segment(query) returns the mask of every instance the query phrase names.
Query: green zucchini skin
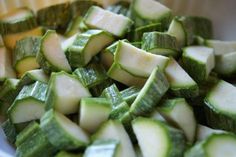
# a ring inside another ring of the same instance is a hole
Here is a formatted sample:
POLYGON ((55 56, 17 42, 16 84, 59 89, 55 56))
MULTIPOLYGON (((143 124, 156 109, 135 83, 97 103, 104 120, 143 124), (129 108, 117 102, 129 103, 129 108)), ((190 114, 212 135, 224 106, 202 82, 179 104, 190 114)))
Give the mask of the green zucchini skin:
POLYGON ((129 6, 130 8, 130 3, 125 1, 121 1, 113 5, 108 6, 106 9, 112 12, 117 14, 121 14, 128 17, 130 13, 129 6))
POLYGON ((129 104, 132 104, 133 102, 137 96, 141 89, 137 87, 133 86, 130 87, 121 91, 120 92, 121 95, 124 101, 125 101, 129 104))
POLYGON ((98 140, 94 141, 91 145, 86 148, 84 155, 84 157, 96 157, 94 156, 101 157, 113 157, 117 156, 117 150, 120 143, 118 142, 120 141, 114 140, 98 140))
POLYGON ((11 16, 12 16, 13 13, 13 16, 20 12, 21 10, 26 11, 28 15, 25 17, 21 17, 16 20, 8 20, 0 19, 0 34, 4 35, 17 33, 26 31, 34 28, 37 27, 37 21, 35 16, 33 12, 33 11, 28 8, 24 7, 22 7, 12 11, 5 15, 6 17, 11 16))
MULTIPOLYGON (((79 140, 74 138, 71 134, 67 133, 64 129, 62 125, 59 121, 61 119, 57 119, 57 114, 61 114, 55 111, 51 110, 48 110, 43 116, 40 121, 40 126, 45 134, 46 134, 46 136, 55 148, 60 149, 68 150, 72 150, 80 148, 82 148, 88 145, 89 142, 87 138, 87 140, 79 140)), ((66 122, 71 121, 65 117, 62 115, 60 115, 67 119, 66 122)), ((74 122, 69 122, 72 123, 74 122)), ((75 123, 74 125, 76 125, 75 123)))
POLYGON ((58 30, 63 32, 66 28, 69 22, 72 17, 71 10, 71 6, 69 2, 65 2, 67 3, 63 3, 54 5, 44 8, 41 9, 37 11, 37 20, 39 24, 50 29, 58 30))
POLYGON ((19 83, 19 80, 17 79, 6 79, 3 84, 1 88, 0 89, 0 100, 1 100, 7 103, 11 104, 14 100, 18 94, 19 92, 19 90, 17 90, 17 87, 19 83))
POLYGON ((143 49, 151 53, 167 56, 171 56, 176 57, 179 55, 178 50, 177 41, 175 37, 167 34, 166 33, 156 32, 148 32, 143 34, 142 43, 142 49, 143 49))
POLYGON ((1 124, 1 126, 6 137, 8 141, 12 144, 14 144, 16 140, 17 134, 17 132, 15 126, 10 120, 11 119, 7 119, 6 121, 1 124))
POLYGON ((87 12, 91 6, 100 6, 100 4, 95 1, 89 0, 77 0, 79 1, 75 1, 70 4, 71 6, 72 15, 75 17, 75 16, 79 16, 83 17, 87 12))
POLYGON ((162 97, 166 93, 169 88, 169 84, 163 72, 157 67, 152 71, 152 72, 144 86, 141 90, 138 95, 134 101, 131 105, 130 110, 131 113, 138 116, 147 114, 148 113, 152 111, 152 110, 158 103, 162 97))

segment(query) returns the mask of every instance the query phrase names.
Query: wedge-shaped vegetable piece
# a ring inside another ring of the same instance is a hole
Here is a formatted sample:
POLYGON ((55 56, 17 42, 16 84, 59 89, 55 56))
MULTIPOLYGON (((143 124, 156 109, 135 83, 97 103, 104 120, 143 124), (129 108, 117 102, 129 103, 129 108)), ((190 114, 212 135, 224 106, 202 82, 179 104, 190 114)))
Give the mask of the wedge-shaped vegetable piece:
POLYGON ((42 39, 39 53, 37 55, 37 61, 43 70, 47 73, 49 73, 53 71, 59 71, 63 70, 67 72, 71 72, 71 68, 68 62, 61 46, 59 37, 55 31, 50 30, 46 32, 42 39))
POLYGON ((152 23, 154 24, 150 24, 143 26, 142 26, 135 28, 135 30, 131 32, 131 37, 129 36, 132 40, 133 41, 137 41, 135 42, 141 41, 144 33, 146 32, 161 31, 162 31, 162 27, 161 23, 152 23))
POLYGON ((11 11, 5 14, 0 17, 0 25, 1 31, 0 29, 1 34, 5 35, 8 34, 16 33, 26 31, 34 28, 37 27, 37 23, 36 18, 33 13, 30 9, 26 8, 23 7, 23 8, 14 9, 11 11))
POLYGON ((191 148, 185 153, 185 157, 217 157, 226 156, 230 156, 232 157, 236 155, 235 149, 234 149, 236 146, 236 136, 233 134, 225 133, 221 133, 223 134, 214 134, 209 137, 201 142, 198 143, 191 148))
POLYGON ((171 58, 165 70, 165 73, 168 80, 170 84, 170 89, 173 94, 180 97, 184 97, 187 98, 192 97, 196 97, 199 93, 199 89, 197 84, 188 74, 173 58, 171 58))
POLYGON ((91 28, 95 28, 104 30, 118 37, 123 37, 130 29, 133 23, 130 19, 122 15, 118 15, 109 11, 103 9, 99 7, 93 6, 88 10, 88 11, 85 16, 84 19, 85 24, 89 26, 91 28))
POLYGON ((83 19, 81 16, 76 16, 78 17, 74 17, 70 22, 71 23, 69 23, 64 35, 67 37, 70 37, 76 34, 77 33, 81 33, 80 26, 81 23, 83 19))
POLYGON ((187 103, 185 99, 181 98, 176 98, 174 99, 169 99, 165 101, 164 102, 159 108, 158 106, 158 110, 164 118, 171 123, 173 123, 177 125, 180 129, 184 131, 186 137, 188 142, 191 143, 193 143, 195 138, 196 128, 197 128, 196 119, 195 119, 193 110, 189 104, 187 103))
POLYGON ((157 67, 152 71, 152 72, 144 86, 141 90, 136 98, 132 104, 130 108, 130 112, 135 115, 144 115, 152 111, 153 109, 158 103, 165 94, 169 88, 169 84, 167 79, 162 71, 157 67))
POLYGON ((17 41, 26 37, 38 36, 42 36, 44 32, 44 28, 42 27, 36 27, 36 28, 22 32, 11 34, 10 34, 3 36, 3 39, 6 47, 12 50, 13 50, 15 46, 17 41))
POLYGON ((40 48, 41 38, 39 37, 27 37, 18 41, 17 40, 16 46, 14 50, 13 63, 17 73, 19 74, 23 74, 27 71, 40 68, 39 67, 39 65, 36 60, 36 54, 39 52, 40 48))
POLYGON ((85 146, 89 143, 89 139, 87 134, 75 123, 72 122, 72 121, 62 114, 51 109, 44 114, 40 121, 40 126, 48 138, 51 143, 58 149, 70 150, 80 148, 85 146))
POLYGON ((92 63, 87 66, 82 68, 78 68, 72 73, 77 76, 80 81, 85 87, 90 88, 97 87, 95 86, 101 84, 107 80, 108 80, 108 76, 106 75, 106 71, 102 65, 100 65, 102 64, 92 63))
POLYGON ((134 86, 132 86, 128 88, 121 91, 120 92, 121 95, 124 101, 125 101, 129 104, 132 104, 135 99, 138 95, 138 93, 139 93, 141 89, 134 86))
POLYGON ((56 29, 60 31, 66 28, 72 16, 71 13, 70 7, 70 3, 68 2, 64 2, 66 3, 63 3, 51 5, 47 7, 41 9, 37 11, 37 19, 39 24, 43 26, 47 27, 50 29, 56 29))
MULTIPOLYGON (((101 54, 101 61, 105 67, 105 68, 109 69, 114 61, 114 57, 117 47, 117 46, 119 42, 120 41, 117 41, 115 42, 109 46, 104 49, 101 54)), ((121 40, 123 41, 126 42, 130 42, 126 39, 121 40)))
POLYGON ((105 98, 82 98, 80 104, 79 125, 80 123, 81 128, 82 128, 91 133, 93 133, 98 129, 100 125, 108 119, 110 113, 112 108, 109 101, 105 98))
POLYGON ((168 26, 172 16, 171 11, 170 9, 163 5, 161 3, 154 0, 133 0, 131 4, 131 16, 135 23, 135 26, 143 26, 152 23, 159 22, 163 24, 164 26, 168 26))
POLYGON ((19 83, 19 80, 17 79, 6 79, 3 84, 1 88, 0 89, 0 100, 1 100, 7 103, 11 104, 14 100, 16 97, 18 93, 17 87, 19 83))
POLYGON ((26 86, 22 89, 16 98, 11 106, 8 111, 9 117, 13 123, 18 123, 27 122, 33 120, 40 119, 43 114, 44 114, 45 110, 45 101, 47 89, 48 88, 47 84, 40 82, 37 81, 36 83, 26 86))
MULTIPOLYGON (((30 133, 28 132, 24 132, 26 133, 22 136, 25 136, 25 140, 18 146, 17 145, 16 153, 16 157, 33 157, 31 156, 37 157, 46 156, 44 157, 51 156, 58 150, 50 143, 46 135, 41 128, 38 125, 33 129, 34 131, 30 133)), ((27 129, 26 131, 28 131, 27 129)))
POLYGON ((234 76, 236 73, 236 64, 235 60, 236 56, 236 51, 232 52, 224 54, 217 56, 216 55, 215 62, 216 62, 215 66, 214 71, 223 76, 230 77, 230 76, 234 76))
POLYGON ((222 130, 213 129, 203 125, 199 124, 197 126, 197 130, 196 139, 197 141, 201 141, 204 140, 213 134, 220 134, 226 132, 222 130))
POLYGON ((215 57, 213 51, 215 51, 211 48, 210 48, 203 46, 188 46, 190 47, 186 47, 183 49, 183 53, 182 58, 184 67, 188 73, 195 81, 200 82, 206 81, 210 73, 215 66, 215 57))
POLYGON ((230 53, 236 51, 236 41, 229 41, 213 40, 206 40, 205 43, 205 45, 214 49, 214 53, 216 56, 221 55, 228 53, 230 53))
POLYGON ((142 49, 143 49, 154 54, 157 54, 166 56, 170 56, 177 57, 178 55, 178 48, 177 41, 175 37, 167 34, 166 33, 158 32, 148 32, 143 34, 142 43, 142 49))
POLYGON ((37 81, 43 82, 44 83, 48 83, 49 79, 49 76, 45 74, 43 70, 41 69, 34 69, 36 70, 31 70, 26 72, 21 78, 19 82, 17 87, 18 89, 22 89, 25 85, 28 85, 37 81))
POLYGON ((80 0, 78 1, 73 1, 71 4, 72 14, 74 17, 79 16, 83 17, 86 14, 90 7, 95 6, 99 6, 101 5, 96 2, 97 1, 87 0, 80 0))
POLYGON ((236 132, 236 117, 235 119, 236 114, 235 113, 236 109, 235 105, 236 101, 235 97, 236 91, 236 87, 235 87, 231 84, 225 81, 221 80, 208 92, 208 93, 205 99, 205 104, 206 102, 205 108, 207 120, 207 124, 211 127, 217 129, 221 129, 229 131, 236 132))
POLYGON ((8 141, 12 144, 14 144, 17 136, 17 132, 15 127, 14 124, 9 120, 11 119, 7 119, 6 121, 1 124, 1 127, 8 141))
POLYGON ((143 157, 169 157, 173 156, 178 157, 182 157, 185 149, 185 139, 184 135, 181 131, 171 127, 159 121, 151 119, 139 117, 132 121, 132 125, 133 129, 138 141, 143 157), (155 146, 155 149, 149 147, 151 146, 155 146))
POLYGON ((113 63, 109 70, 108 69, 107 75, 111 78, 115 80, 128 86, 134 86, 141 87, 145 84, 146 80, 146 78, 142 77, 136 76, 122 68, 119 64, 115 63, 113 63))
POLYGON ((47 93, 46 104, 46 110, 48 110, 52 108, 64 114, 69 114, 78 112, 79 103, 81 98, 84 97, 90 97, 91 95, 88 90, 88 89, 84 87, 81 83, 75 76, 68 74, 64 72, 60 72, 58 73, 53 73, 51 76, 49 83, 49 88, 47 93))
POLYGON ((84 157, 114 157, 118 156, 117 150, 119 149, 119 141, 115 140, 97 140, 93 142, 92 145, 88 146, 86 150, 85 149, 84 157))
POLYGON ((119 41, 118 47, 115 53, 114 59, 116 63, 120 65, 121 67, 130 73, 137 76, 144 77, 148 77, 156 66, 157 66, 161 69, 159 70, 164 70, 168 62, 169 58, 168 58, 164 56, 152 54, 145 51, 137 48, 128 43, 121 41, 119 41), (132 59, 132 60, 130 59, 131 57, 132 59))
POLYGON ((40 131, 40 127, 38 123, 34 121, 32 122, 28 125, 17 135, 15 145, 18 147, 19 146, 27 140, 29 140, 33 135, 35 133, 39 131, 40 131))
POLYGON ((106 122, 105 122, 95 134, 92 138, 94 140, 92 141, 99 140, 105 140, 110 139, 117 140, 121 143, 120 144, 117 150, 117 155, 114 157, 125 157, 123 156, 136 157, 135 152, 129 137, 120 121, 110 120, 106 122))
POLYGON ((123 15, 129 17, 130 12, 129 7, 130 7, 130 3, 126 1, 121 1, 119 2, 118 0, 118 2, 114 4, 107 7, 106 9, 114 13, 123 15))
POLYGON ((7 78, 15 78, 16 76, 15 72, 12 67, 11 57, 10 54, 5 47, 0 47, 0 81, 4 81, 7 78))
POLYGON ((100 30, 89 30, 79 35, 78 35, 73 43, 68 49, 66 53, 66 55, 71 66, 74 67, 80 67, 85 65, 88 64, 89 61, 104 48, 108 45, 112 43, 114 39, 111 35, 104 31, 100 30))

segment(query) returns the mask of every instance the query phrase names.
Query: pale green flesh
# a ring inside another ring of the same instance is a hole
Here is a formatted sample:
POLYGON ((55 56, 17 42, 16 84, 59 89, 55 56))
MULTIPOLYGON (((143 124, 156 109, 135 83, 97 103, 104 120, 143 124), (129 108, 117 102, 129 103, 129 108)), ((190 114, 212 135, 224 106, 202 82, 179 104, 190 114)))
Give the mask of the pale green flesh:
POLYGON ((89 14, 85 20, 85 23, 93 27, 99 28, 105 30, 110 33, 116 36, 122 36, 124 31, 127 29, 127 26, 130 21, 129 18, 126 17, 122 15, 118 15, 109 11, 107 11, 98 7, 94 7, 89 9, 91 10, 89 13, 89 14))
POLYGON ((40 80, 39 81, 47 83, 49 79, 49 78, 44 72, 42 69, 34 69, 36 70, 31 70, 26 73, 28 73, 34 77, 38 79, 36 80, 40 80))
POLYGON ((185 45, 185 39, 186 41, 185 33, 183 27, 180 22, 179 22, 176 20, 172 20, 171 24, 170 25, 167 33, 175 37, 176 37, 177 41, 179 45, 179 47, 181 47, 185 45))
POLYGON ((206 138, 213 134, 215 134, 220 133, 218 134, 225 132, 222 130, 218 130, 212 129, 208 127, 198 124, 197 128, 197 132, 196 139, 199 141, 205 140, 206 138))
POLYGON ((11 119, 13 123, 20 123, 29 121, 33 120, 40 119, 42 115, 43 115, 45 111, 44 108, 45 106, 43 102, 40 102, 33 99, 28 99, 26 100, 17 102, 12 110, 10 114, 11 115, 11 119))
POLYGON ((236 111, 236 97, 235 99, 236 91, 236 87, 235 87, 231 84, 222 80, 210 91, 210 92, 206 99, 209 105, 216 109, 218 111, 223 112, 226 114, 231 114, 235 115, 236 111))
POLYGON ((172 87, 185 87, 192 86, 196 85, 196 83, 188 74, 172 57, 169 62, 165 70, 165 71, 167 78, 168 79, 171 86, 172 87))
POLYGON ((89 97, 91 96, 88 90, 77 80, 66 75, 60 75, 56 77, 55 82, 55 89, 57 100, 56 99, 55 109, 60 112, 66 114, 74 113, 78 112, 78 108, 80 100, 83 97, 89 97))
POLYGON ((157 18, 161 17, 170 12, 170 9, 158 2, 154 0, 135 0, 135 7, 134 5, 135 12, 137 12, 141 17, 146 18, 152 20, 159 19, 157 18))
POLYGON ((143 157, 163 157, 167 156, 169 148, 169 138, 166 132, 166 131, 162 126, 155 122, 151 120, 149 121, 137 121, 132 125, 133 127, 134 132, 137 138, 138 142, 139 145, 143 155, 143 157), (154 148, 155 146, 155 150, 154 148))
POLYGON ((88 143, 89 141, 89 139, 86 133, 75 123, 74 123, 66 117, 60 113, 56 113, 55 112, 57 121, 66 132, 72 137, 79 141, 84 141, 82 142, 88 143))
POLYGON ((214 50, 214 54, 217 55, 221 55, 226 54, 231 52, 236 51, 236 41, 228 41, 212 40, 206 40, 206 45, 213 48, 214 50))
POLYGON ((146 77, 148 77, 151 73, 153 69, 157 66, 162 70, 165 68, 169 59, 169 58, 159 55, 157 55, 145 52, 146 51, 137 48, 128 43, 121 41, 119 43, 119 47, 116 53, 115 54, 115 62, 116 62, 124 69, 133 74, 137 76, 146 77))
POLYGON ((225 55, 221 55, 216 57, 216 62, 215 71, 221 74, 229 74, 233 73, 233 75, 236 71, 236 61, 235 63, 236 55, 236 51, 233 52, 224 54, 225 55))
POLYGON ((38 63, 37 62, 35 57, 28 57, 19 61, 18 62, 15 67, 16 71, 20 74, 24 74, 26 72, 30 70, 39 68, 40 67, 38 63))

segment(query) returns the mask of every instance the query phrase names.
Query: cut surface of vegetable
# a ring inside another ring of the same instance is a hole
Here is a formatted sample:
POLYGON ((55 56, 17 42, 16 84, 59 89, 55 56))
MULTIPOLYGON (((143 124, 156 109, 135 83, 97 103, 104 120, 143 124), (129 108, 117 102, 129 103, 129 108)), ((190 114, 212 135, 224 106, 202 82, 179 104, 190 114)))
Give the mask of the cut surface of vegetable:
POLYGON ((79 117, 80 115, 79 122, 80 126, 84 129, 91 133, 93 133, 98 129, 101 124, 107 120, 111 111, 111 106, 109 101, 105 98, 82 98, 80 104, 80 112, 79 117))
POLYGON ((170 84, 170 88, 172 93, 177 96, 188 98, 189 97, 196 97, 199 93, 199 89, 197 84, 188 74, 173 58, 171 58, 165 70, 165 73, 168 80, 170 84))
POLYGON ((236 124, 235 116, 236 110, 236 105, 235 107, 236 101, 235 97, 236 91, 236 87, 226 81, 220 80, 207 94, 207 95, 205 99, 206 106, 205 104, 205 109, 207 120, 207 124, 211 127, 217 129, 221 129, 229 131, 235 132, 236 124))
POLYGON ((18 74, 23 74, 27 71, 39 68, 39 66, 37 62, 36 61, 36 55, 39 51, 40 47, 40 43, 41 39, 38 37, 27 37, 18 41, 17 40, 16 46, 14 50, 14 57, 13 59, 14 63, 13 63, 16 70, 18 74))
POLYGON ((117 150, 117 154, 116 157, 125 157, 123 156, 136 157, 134 149, 129 137, 120 121, 110 120, 106 122, 105 122, 96 133, 92 136, 93 141, 98 139, 105 140, 109 139, 118 140, 120 143, 120 145, 117 150))
POLYGON ((122 15, 118 15, 109 11, 103 9, 99 7, 93 6, 88 10, 88 11, 84 18, 85 24, 92 28, 95 28, 104 30, 118 37, 123 37, 130 29, 133 23, 130 19, 122 15))
POLYGON ((68 74, 64 72, 61 72, 57 73, 53 73, 50 79, 49 84, 49 88, 47 93, 46 104, 46 110, 50 109, 52 108, 61 113, 66 114, 77 113, 78 111, 79 103, 81 98, 84 97, 90 97, 91 95, 88 90, 88 89, 84 87, 81 83, 75 76, 68 74))
POLYGON ((206 40, 205 43, 205 45, 214 49, 214 53, 217 57, 217 55, 221 55, 232 52, 236 51, 236 41, 229 41, 213 40, 206 40))
POLYGON ((58 112, 52 110, 48 110, 43 116, 40 121, 40 126, 48 138, 51 143, 57 148, 60 149, 64 149, 68 150, 75 149, 86 146, 89 142, 89 139, 87 134, 75 123, 62 114, 58 112))
POLYGON ((115 140, 97 140, 93 142, 92 145, 88 146, 86 150, 85 149, 84 157, 116 157, 118 146, 119 148, 119 141, 115 140))
POLYGON ((215 58, 214 53, 212 48, 210 48, 203 46, 189 46, 191 47, 186 47, 183 49, 183 53, 182 58, 184 67, 188 73, 192 76, 195 81, 199 82, 207 80, 208 77, 210 73, 215 66, 215 58))
POLYGON ((15 78, 16 76, 15 72, 12 67, 11 57, 10 54, 5 47, 0 47, 0 81, 5 81, 3 80, 9 77, 10 78, 15 78))
POLYGON ((50 30, 46 32, 42 39, 39 53, 37 55, 37 61, 43 70, 48 73, 54 71, 59 71, 63 70, 67 72, 71 72, 71 68, 68 62, 61 46, 59 37, 55 31, 50 30))
POLYGON ((169 84, 167 79, 162 71, 157 67, 152 71, 152 72, 144 86, 141 90, 138 95, 134 101, 131 105, 130 110, 131 113, 135 115, 144 115, 152 111, 153 109, 158 103, 167 91, 169 88, 169 84))
POLYGON ((220 134, 226 132, 222 130, 213 129, 203 125, 199 124, 198 123, 197 129, 196 140, 200 141, 204 140, 213 134, 218 134, 218 133, 220 134))
POLYGON ((78 35, 73 43, 68 49, 66 52, 66 55, 71 66, 74 67, 80 67, 85 65, 88 64, 89 61, 104 48, 108 45, 112 43, 114 39, 111 35, 104 31, 100 30, 89 30, 79 35, 78 35))
POLYGON ((164 24, 165 26, 169 24, 169 22, 171 19, 172 14, 170 9, 163 5, 161 3, 154 0, 133 0, 131 4, 131 16, 134 21, 136 26, 141 26, 152 23, 156 22, 160 22, 164 24))
POLYGON ((214 134, 209 137, 201 142, 196 144, 185 153, 185 157, 218 157, 227 156, 231 157, 236 156, 236 153, 234 148, 236 147, 236 136, 232 134, 224 133, 220 133, 222 134, 214 134))
POLYGON ((172 128, 165 124, 156 120, 145 118, 139 117, 132 121, 132 125, 133 129, 138 141, 143 157, 163 157, 172 156, 179 157, 183 156, 184 151, 185 147, 185 138, 183 133, 179 130, 172 128), (155 146, 155 150, 154 148, 149 146, 155 146))
POLYGON ((185 99, 181 98, 176 98, 174 99, 169 99, 165 101, 164 102, 159 108, 158 106, 158 111, 169 121, 174 123, 177 124, 178 127, 183 130, 188 141, 188 142, 192 143, 194 142, 197 124, 196 123, 196 119, 195 119, 193 110, 189 104, 187 103, 185 99))
POLYGON ((20 123, 38 119, 40 119, 43 114, 44 114, 45 110, 45 101, 47 89, 47 84, 39 82, 36 82, 36 83, 26 86, 22 89, 18 95, 9 109, 8 112, 10 118, 13 123, 20 123))
POLYGON ((35 17, 33 13, 30 9, 26 8, 23 7, 23 8, 14 9, 6 14, 1 16, 0 17, 0 25, 1 29, 0 31, 3 35, 16 33, 26 31, 34 28, 37 27, 36 17, 35 17))
POLYGON ((130 73, 137 76, 144 77, 148 77, 151 73, 153 69, 157 66, 162 70, 165 68, 168 62, 169 59, 170 58, 159 55, 152 54, 145 51, 137 48, 128 43, 121 41, 119 41, 118 47, 115 53, 114 59, 116 63, 117 63, 124 69, 130 73), (130 59, 131 57, 132 59, 132 60, 130 59))

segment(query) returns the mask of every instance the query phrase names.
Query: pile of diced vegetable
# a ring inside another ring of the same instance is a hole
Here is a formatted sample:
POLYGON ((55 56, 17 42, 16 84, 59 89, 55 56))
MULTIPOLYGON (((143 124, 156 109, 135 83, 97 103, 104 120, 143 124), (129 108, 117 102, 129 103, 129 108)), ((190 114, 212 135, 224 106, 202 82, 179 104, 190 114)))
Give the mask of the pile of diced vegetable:
POLYGON ((203 17, 189 16, 174 16, 171 10, 157 1, 153 0, 134 0, 130 3, 123 1, 104 8, 98 3, 90 0, 76 0, 76 1, 50 5, 35 12, 26 7, 18 8, 0 16, 0 102, 1 116, 4 120, 2 127, 9 142, 16 147, 16 157, 47 157, 51 156, 62 157, 194 157, 236 157, 236 89, 235 85, 236 63, 236 41, 222 41, 213 39, 212 22, 208 19, 203 17))

